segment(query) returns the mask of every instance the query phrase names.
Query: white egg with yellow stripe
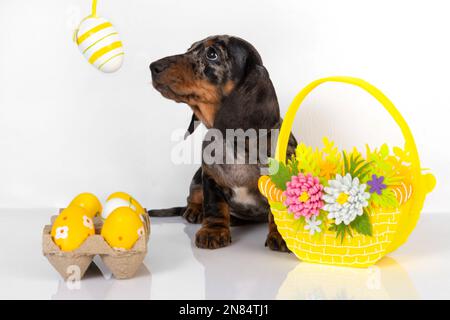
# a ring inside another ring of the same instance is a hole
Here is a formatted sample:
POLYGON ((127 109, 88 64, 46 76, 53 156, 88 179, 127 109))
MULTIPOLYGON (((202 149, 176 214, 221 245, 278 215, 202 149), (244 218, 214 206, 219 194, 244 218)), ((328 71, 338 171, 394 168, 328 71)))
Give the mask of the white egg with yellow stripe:
POLYGON ((117 71, 122 66, 124 55, 124 49, 118 33, 114 27, 110 22, 103 18, 95 16, 91 16, 84 19, 80 24, 75 34, 75 40, 80 50, 89 63, 104 72, 109 73, 117 71))

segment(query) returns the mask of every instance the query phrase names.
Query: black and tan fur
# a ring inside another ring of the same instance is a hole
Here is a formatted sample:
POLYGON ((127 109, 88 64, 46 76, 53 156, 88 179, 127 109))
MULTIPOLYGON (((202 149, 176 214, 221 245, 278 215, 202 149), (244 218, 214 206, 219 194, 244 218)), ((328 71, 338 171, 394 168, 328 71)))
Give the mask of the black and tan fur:
MULTIPOLYGON (((189 105, 193 112, 192 121, 188 131, 191 133, 195 129, 194 122, 198 118, 206 127, 219 130, 225 135, 225 129, 278 129, 281 122, 277 97, 268 73, 259 54, 251 44, 239 38, 227 36, 213 36, 193 44, 186 53, 164 58, 155 62, 150 65, 154 87, 165 97, 189 105)), ((274 250, 288 251, 284 241, 278 232, 266 199, 258 192, 257 183, 260 173, 260 169, 267 161, 268 153, 258 159, 258 164, 208 164, 204 162, 193 178, 191 185, 186 207, 148 211, 151 216, 183 215, 190 223, 202 223, 202 228, 197 232, 195 242, 198 247, 214 249, 226 246, 231 243, 230 225, 244 223, 248 221, 269 221, 269 233, 265 244, 274 250)), ((292 152, 296 144, 295 140, 292 136, 288 153, 292 152)), ((247 148, 243 155, 232 149, 236 158, 240 156, 247 157, 247 148)), ((265 137, 269 146, 273 137, 269 134, 265 137)), ((203 147, 207 147, 208 143, 205 139, 203 147)))

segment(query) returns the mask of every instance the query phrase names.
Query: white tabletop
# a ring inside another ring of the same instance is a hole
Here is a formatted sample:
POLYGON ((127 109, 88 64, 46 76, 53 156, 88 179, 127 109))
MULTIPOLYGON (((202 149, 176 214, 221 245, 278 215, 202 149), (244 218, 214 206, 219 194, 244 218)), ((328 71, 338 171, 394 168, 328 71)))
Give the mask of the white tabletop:
POLYGON ((264 247, 266 225, 237 226, 232 229, 233 244, 229 247, 212 251, 195 248, 192 239, 199 226, 188 224, 181 218, 153 218, 148 255, 135 278, 127 280, 115 280, 99 259, 95 259, 99 266, 92 265, 78 287, 64 282, 42 254, 41 243, 42 229, 56 209, 1 209, 0 214, 0 253, 0 299, 224 299, 405 299, 450 299, 450 214, 422 214, 419 224, 407 243, 397 251, 381 260, 377 265, 368 269, 355 269, 302 263, 292 254, 273 252, 264 247))

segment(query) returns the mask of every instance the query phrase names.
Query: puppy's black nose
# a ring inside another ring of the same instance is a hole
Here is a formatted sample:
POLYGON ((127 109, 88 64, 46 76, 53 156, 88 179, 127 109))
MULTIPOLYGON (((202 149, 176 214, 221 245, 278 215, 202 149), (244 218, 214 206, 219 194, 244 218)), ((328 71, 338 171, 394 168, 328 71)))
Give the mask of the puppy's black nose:
POLYGON ((168 66, 168 65, 167 61, 162 60, 158 60, 150 64, 150 68, 152 75, 157 75, 164 71, 168 66))

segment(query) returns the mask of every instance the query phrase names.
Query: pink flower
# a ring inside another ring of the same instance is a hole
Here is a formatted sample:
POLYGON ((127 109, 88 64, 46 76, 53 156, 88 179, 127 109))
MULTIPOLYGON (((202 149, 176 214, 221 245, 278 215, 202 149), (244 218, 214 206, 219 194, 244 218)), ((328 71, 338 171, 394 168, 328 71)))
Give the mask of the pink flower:
POLYGON ((314 177, 310 174, 305 175, 301 173, 297 174, 299 175, 291 177, 291 181, 286 183, 287 189, 283 192, 286 197, 284 204, 288 209, 288 212, 294 214, 295 220, 303 216, 307 218, 318 215, 320 208, 322 208, 324 204, 322 200, 323 190, 324 186, 320 184, 318 177, 314 177))

